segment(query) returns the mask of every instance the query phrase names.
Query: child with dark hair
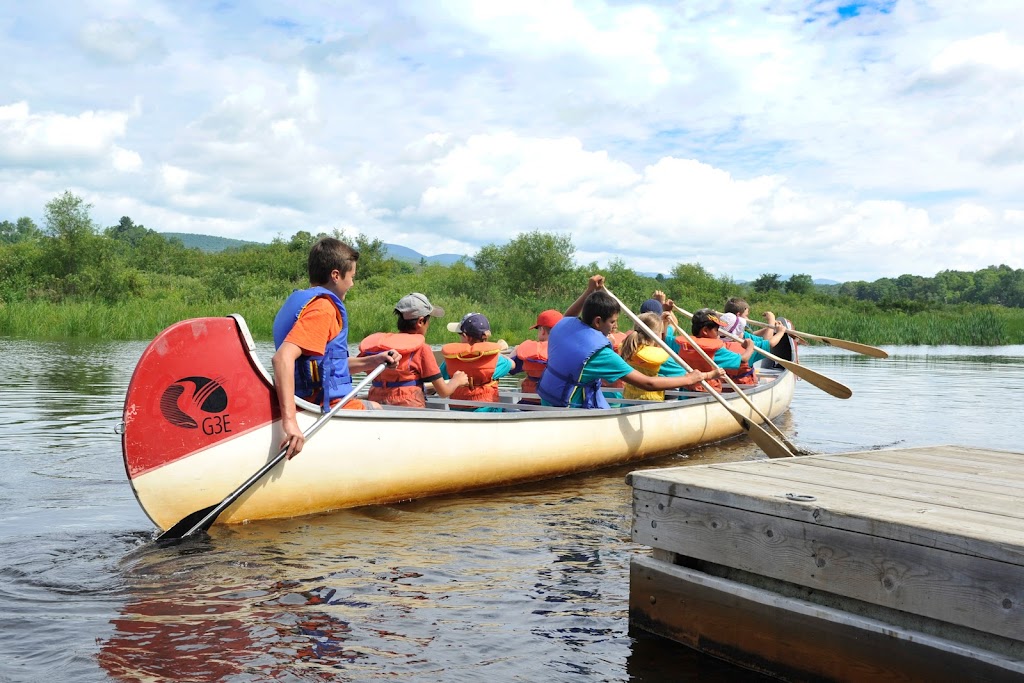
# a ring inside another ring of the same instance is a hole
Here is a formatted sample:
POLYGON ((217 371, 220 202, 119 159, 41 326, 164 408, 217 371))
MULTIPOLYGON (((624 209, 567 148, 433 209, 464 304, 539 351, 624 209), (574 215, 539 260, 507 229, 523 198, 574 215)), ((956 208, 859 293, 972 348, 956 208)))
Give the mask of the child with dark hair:
MULTIPOLYGON (((296 419, 295 397, 321 404, 323 412, 329 412, 330 406, 352 390, 352 373, 368 371, 382 364, 395 367, 400 355, 393 351, 366 358, 349 358, 348 345, 349 319, 343 300, 353 285, 359 253, 346 244, 332 237, 321 237, 311 248, 306 262, 311 288, 293 291, 275 316, 273 333, 276 350, 272 360, 276 392, 281 412, 282 427, 285 437, 281 443, 289 458, 300 452, 304 444, 304 437, 296 419)), ((353 410, 378 409, 378 403, 352 399, 343 408, 353 410)))
POLYGON ((617 301, 604 290, 604 276, 593 275, 581 296, 565 311, 565 316, 551 331, 548 348, 549 354, 548 366, 537 388, 544 405, 606 408, 610 407, 601 390, 604 383, 622 380, 644 391, 660 391, 690 386, 721 375, 721 371, 700 372, 693 371, 679 377, 666 377, 648 376, 633 368, 614 352, 608 336, 616 331, 620 309, 617 301))
POLYGON ((469 381, 464 372, 456 372, 448 382, 443 376, 433 352, 425 340, 425 334, 429 328, 432 317, 444 317, 444 310, 431 304, 428 298, 422 293, 414 292, 400 299, 393 309, 396 315, 398 333, 374 333, 360 342, 360 356, 370 356, 394 350, 402 356, 396 368, 386 370, 375 380, 369 393, 369 398, 384 404, 424 408, 425 404, 424 385, 429 383, 440 398, 446 398, 469 381))

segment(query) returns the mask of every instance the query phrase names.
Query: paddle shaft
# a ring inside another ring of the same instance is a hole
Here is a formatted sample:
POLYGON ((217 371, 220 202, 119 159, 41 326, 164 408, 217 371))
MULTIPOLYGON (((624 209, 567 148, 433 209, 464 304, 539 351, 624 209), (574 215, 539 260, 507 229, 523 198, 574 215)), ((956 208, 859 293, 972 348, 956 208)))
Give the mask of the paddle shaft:
MULTIPOLYGON (((790 370, 795 374, 828 393, 839 398, 846 399, 852 397, 852 390, 840 383, 805 366, 779 357, 767 351, 759 350, 757 352, 790 370)), ((720 329, 722 334, 736 341, 742 342, 741 338, 720 329)), ((692 318, 692 314, 684 309, 676 307, 686 317, 692 318)))
MULTIPOLYGON (((737 384, 733 380, 727 373, 724 377, 727 382, 736 393, 741 396, 748 405, 760 418, 776 432, 785 446, 790 450, 791 454, 796 455, 800 450, 793 444, 788 439, 781 429, 776 426, 767 415, 763 413, 737 384)), ((692 337, 680 328, 679 331, 687 341, 689 345, 697 351, 713 368, 717 367, 712 358, 696 342, 692 337)))
MULTIPOLYGON (((701 384, 709 394, 715 398, 737 421, 746 432, 769 457, 788 457, 794 455, 791 451, 761 427, 733 409, 721 394, 713 389, 707 382, 702 380, 701 384)), ((693 370, 659 335, 654 333, 647 325, 606 287, 605 292, 610 295, 633 322, 635 326, 642 330, 658 343, 676 362, 688 372, 693 370)))
MULTIPOLYGON (((888 353, 881 349, 873 346, 847 340, 821 336, 789 329, 786 329, 786 333, 803 339, 814 339, 831 346, 841 348, 872 357, 883 358, 888 358, 888 353)), ((763 327, 768 327, 767 323, 754 320, 747 320, 751 323, 763 327)))
MULTIPOLYGON (((213 524, 217 517, 265 475, 285 459, 289 447, 284 447, 277 455, 258 470, 218 504, 190 514, 156 538, 158 542, 180 539, 208 529, 213 524), (182 534, 180 527, 185 529, 182 534)), ((374 369, 326 413, 322 414, 312 425, 303 432, 304 440, 308 441, 346 404, 386 369, 386 364, 381 364, 374 369)))

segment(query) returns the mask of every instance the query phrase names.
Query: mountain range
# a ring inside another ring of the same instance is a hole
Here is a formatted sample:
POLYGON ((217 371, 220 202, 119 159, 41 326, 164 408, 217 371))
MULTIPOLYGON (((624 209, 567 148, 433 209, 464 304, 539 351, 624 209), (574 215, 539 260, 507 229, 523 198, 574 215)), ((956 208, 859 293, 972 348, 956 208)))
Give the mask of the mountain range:
MULTIPOLYGON (((260 244, 257 242, 191 233, 163 232, 163 237, 179 239, 188 248, 196 248, 208 252, 218 252, 228 248, 239 247, 251 244, 260 244)), ((470 257, 460 254, 445 253, 428 256, 402 245, 384 243, 387 256, 394 259, 418 264, 422 262, 432 264, 451 265, 465 258, 471 265, 470 257)), ((836 285, 841 283, 834 280, 824 279, 813 279, 814 285, 836 285)), ((656 277, 658 273, 648 272, 638 273, 648 277, 656 277)), ((746 284, 748 281, 737 281, 737 284, 746 284)), ((789 275, 781 276, 782 280, 788 279, 789 275)))
MULTIPOLYGON (((162 232, 164 238, 180 240, 186 248, 196 248, 206 252, 218 252, 230 248, 242 247, 251 244, 261 244, 260 242, 250 241, 199 234, 172 232, 162 232)), ((407 247, 394 244, 384 243, 387 257, 402 261, 418 263, 422 261, 432 264, 450 265, 464 258, 469 258, 463 255, 447 253, 427 256, 407 247)))

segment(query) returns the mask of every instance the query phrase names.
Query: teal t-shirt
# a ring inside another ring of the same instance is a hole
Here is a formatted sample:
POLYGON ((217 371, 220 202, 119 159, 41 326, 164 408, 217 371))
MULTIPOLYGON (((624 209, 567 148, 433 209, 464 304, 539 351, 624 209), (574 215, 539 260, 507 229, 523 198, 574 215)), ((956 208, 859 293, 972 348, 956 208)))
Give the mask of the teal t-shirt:
MULTIPOLYGON (((712 359, 716 365, 726 369, 739 369, 742 363, 740 355, 723 347, 717 350, 712 359)), ((670 357, 662 365, 659 371, 659 376, 674 377, 685 375, 687 371, 670 357)), ((681 347, 675 337, 675 329, 670 326, 666 336, 666 341, 676 353, 680 353, 681 347)))
POLYGON ((752 366, 756 362, 765 358, 759 351, 771 352, 771 347, 770 340, 760 336, 754 335, 749 332, 745 332, 744 336, 753 340, 755 345, 755 351, 748 362, 752 366))
MULTIPOLYGON (((609 346, 601 349, 592 356, 584 365, 581 375, 580 383, 586 384, 600 379, 605 383, 614 383, 634 370, 609 346)), ((570 406, 579 406, 582 402, 581 392, 577 389, 573 394, 570 401, 570 406)), ((542 405, 552 405, 547 402, 542 399, 542 405)))

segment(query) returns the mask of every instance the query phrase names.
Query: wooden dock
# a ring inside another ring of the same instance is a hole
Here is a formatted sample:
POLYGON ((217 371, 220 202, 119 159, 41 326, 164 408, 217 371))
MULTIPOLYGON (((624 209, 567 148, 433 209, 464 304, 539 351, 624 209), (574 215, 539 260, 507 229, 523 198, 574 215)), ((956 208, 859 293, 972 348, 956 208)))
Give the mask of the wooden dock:
POLYGON ((633 540, 652 548, 652 553, 633 557, 630 582, 630 624, 750 668, 788 680, 1024 681, 1024 454, 955 446, 936 446, 637 471, 627 477, 633 488, 633 540))

